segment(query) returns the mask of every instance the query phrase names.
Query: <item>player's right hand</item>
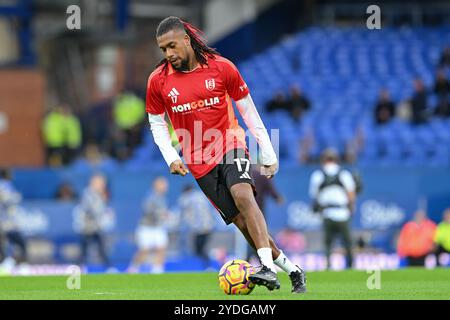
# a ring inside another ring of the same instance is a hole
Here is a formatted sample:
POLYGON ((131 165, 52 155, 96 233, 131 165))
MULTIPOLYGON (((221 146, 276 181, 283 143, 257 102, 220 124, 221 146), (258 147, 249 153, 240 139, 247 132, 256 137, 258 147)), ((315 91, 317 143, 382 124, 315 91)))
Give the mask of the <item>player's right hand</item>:
POLYGON ((184 176, 189 173, 189 171, 185 166, 181 160, 176 160, 170 164, 170 173, 172 174, 176 174, 184 176))

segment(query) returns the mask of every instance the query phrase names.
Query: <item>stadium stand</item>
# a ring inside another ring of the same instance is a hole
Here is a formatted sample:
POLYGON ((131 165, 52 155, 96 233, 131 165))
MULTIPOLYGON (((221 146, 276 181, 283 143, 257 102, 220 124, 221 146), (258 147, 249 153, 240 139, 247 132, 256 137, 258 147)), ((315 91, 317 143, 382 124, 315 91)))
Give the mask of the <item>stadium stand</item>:
MULTIPOLYGON (((367 29, 311 27, 238 64, 238 67, 251 90, 253 98, 268 128, 280 128, 280 153, 282 160, 289 164, 297 162, 299 140, 309 133, 313 133, 315 143, 310 155, 314 159, 325 147, 335 147, 344 155, 346 146, 355 136, 359 128, 363 131, 365 142, 357 157, 359 166, 378 164, 384 166, 397 164, 435 166, 447 166, 450 162, 450 119, 431 117, 428 122, 417 127, 404 120, 398 118, 383 126, 377 126, 373 119, 373 111, 380 89, 387 88, 395 104, 410 99, 413 92, 413 80, 418 77, 422 78, 428 90, 428 105, 430 116, 437 103, 437 96, 432 91, 441 54, 446 44, 450 42, 450 31, 449 27, 429 28, 387 28, 375 33, 367 29), (277 90, 288 94, 291 84, 298 84, 312 101, 312 109, 304 115, 301 124, 294 122, 288 114, 282 112, 266 113, 263 108, 277 90), (295 59, 299 59, 300 67, 291 64, 295 59)), ((154 160, 160 158, 149 134, 131 162, 133 166, 145 165, 149 159, 154 160)), ((450 78, 450 68, 445 74, 450 78)))

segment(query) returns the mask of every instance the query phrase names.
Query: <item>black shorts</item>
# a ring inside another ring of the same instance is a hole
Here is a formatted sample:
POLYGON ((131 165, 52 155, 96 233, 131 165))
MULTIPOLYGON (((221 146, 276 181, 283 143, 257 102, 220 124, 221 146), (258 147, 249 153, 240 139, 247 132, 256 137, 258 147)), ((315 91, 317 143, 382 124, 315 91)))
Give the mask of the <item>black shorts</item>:
POLYGON ((225 156, 223 162, 217 165, 206 175, 196 180, 201 189, 221 215, 227 225, 231 223, 233 218, 239 214, 239 211, 232 197, 230 190, 233 185, 240 183, 248 183, 252 186, 254 193, 256 193, 254 181, 251 174, 251 166, 248 154, 242 149, 235 149, 228 152, 225 156))

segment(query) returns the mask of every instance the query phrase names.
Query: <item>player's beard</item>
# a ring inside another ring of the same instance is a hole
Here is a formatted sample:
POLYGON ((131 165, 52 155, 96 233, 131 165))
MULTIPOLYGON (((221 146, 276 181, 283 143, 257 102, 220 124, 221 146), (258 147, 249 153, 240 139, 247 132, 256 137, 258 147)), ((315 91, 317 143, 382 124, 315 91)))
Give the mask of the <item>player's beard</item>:
POLYGON ((181 63, 178 67, 172 64, 172 67, 176 70, 182 72, 189 71, 188 59, 184 59, 180 61, 182 62, 181 63))

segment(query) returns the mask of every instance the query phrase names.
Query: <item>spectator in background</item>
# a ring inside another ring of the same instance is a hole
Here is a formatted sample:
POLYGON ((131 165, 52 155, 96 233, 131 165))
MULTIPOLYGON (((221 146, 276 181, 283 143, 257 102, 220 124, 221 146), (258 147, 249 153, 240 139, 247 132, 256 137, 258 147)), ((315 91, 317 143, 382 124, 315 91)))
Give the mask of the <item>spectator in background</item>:
POLYGON ((346 144, 343 161, 348 164, 354 164, 357 160, 358 155, 364 147, 365 141, 365 135, 364 130, 362 126, 359 126, 354 133, 354 136, 347 141, 346 144))
POLYGON ((408 99, 399 102, 396 108, 396 117, 401 120, 405 122, 411 122, 412 120, 412 112, 411 101, 412 100, 408 99))
POLYGON ((142 133, 145 122, 145 102, 140 98, 130 91, 127 91, 117 96, 114 102, 113 111, 113 115, 115 124, 120 130, 124 132, 126 144, 130 154, 134 148, 140 144, 142 139, 142 133))
POLYGON ((81 122, 83 130, 83 140, 90 143, 94 143, 101 147, 102 149, 106 149, 110 142, 111 131, 111 127, 114 122, 112 115, 112 101, 109 99, 105 99, 93 105, 89 106, 85 112, 81 116, 81 122))
POLYGON ((70 107, 64 106, 62 109, 63 120, 64 126, 64 156, 63 163, 68 164, 72 162, 76 157, 79 153, 82 142, 82 134, 81 125, 78 117, 74 115, 70 107))
POLYGON ((286 99, 282 91, 277 91, 271 100, 267 103, 266 108, 267 112, 282 111, 288 111, 290 110, 289 106, 289 102, 286 99))
POLYGON ((450 47, 448 46, 445 48, 444 49, 440 58, 439 65, 441 67, 450 67, 450 47))
POLYGON ((387 123, 394 117, 395 113, 395 108, 394 104, 391 99, 389 93, 386 89, 382 89, 379 94, 379 99, 376 105, 375 110, 375 120, 378 125, 384 124, 387 123))
POLYGON ((450 83, 447 78, 444 70, 442 69, 437 72, 436 81, 434 87, 434 93, 438 96, 438 101, 435 109, 434 110, 434 115, 436 116, 445 118, 450 116, 450 106, 449 101, 450 83))
POLYGON ((273 179, 268 179, 263 175, 261 173, 261 165, 253 165, 251 173, 255 183, 256 194, 255 198, 258 205, 264 215, 266 211, 265 204, 267 198, 270 197, 272 198, 280 205, 284 203, 284 199, 282 195, 278 191, 275 186, 273 179))
POLYGON ((330 260, 332 244, 336 236, 340 236, 343 241, 346 253, 347 267, 351 268, 353 261, 351 233, 350 227, 352 214, 356 198, 356 183, 351 173, 339 166, 339 157, 336 151, 332 149, 326 149, 321 156, 321 162, 322 168, 313 172, 310 180, 309 193, 314 202, 313 211, 322 215, 323 220, 325 251, 328 269, 330 266, 330 260))
POLYGON ((315 160, 317 160, 312 157, 312 152, 316 142, 315 135, 312 129, 309 129, 300 139, 298 142, 299 143, 298 154, 298 159, 301 165, 302 164, 306 164, 315 162, 315 160))
POLYGON ((414 85, 415 91, 411 100, 412 120, 413 124, 422 124, 426 122, 428 117, 427 112, 427 96, 426 89, 422 80, 420 79, 414 79, 414 85))
POLYGON ((186 185, 179 199, 179 204, 181 211, 182 223, 183 221, 193 234, 195 247, 195 254, 202 259, 203 265, 203 269, 210 267, 210 260, 207 250, 207 245, 210 237, 213 230, 215 221, 212 215, 212 206, 203 193, 196 189, 191 185, 186 185))
POLYGON ((77 196, 77 195, 73 188, 71 184, 67 182, 64 182, 59 186, 55 195, 55 198, 59 201, 63 201, 61 202, 68 201, 72 201, 76 200, 77 196))
POLYGON ((65 165, 71 163, 76 156, 82 143, 82 133, 79 119, 72 113, 70 107, 64 105, 52 108, 43 121, 43 136, 47 151, 47 165, 56 166, 65 165))
POLYGON ((113 158, 118 160, 119 161, 124 161, 128 159, 130 155, 130 151, 127 145, 126 137, 125 133, 121 130, 117 128, 113 128, 111 134, 110 140, 108 142, 109 146, 108 147, 109 152, 108 152, 113 158))
POLYGON ((48 113, 45 117, 42 128, 43 134, 43 138, 46 148, 46 156, 47 164, 51 166, 60 166, 64 163, 65 153, 64 147, 65 145, 64 120, 63 111, 61 107, 53 107, 48 113))
POLYGON ((310 102, 308 98, 304 96, 304 95, 300 87, 293 85, 290 89, 290 97, 288 103, 288 109, 290 112, 292 117, 295 121, 299 121, 301 118, 304 112, 308 111, 310 108, 310 102))
POLYGON ((450 254, 450 208, 447 208, 444 212, 442 221, 438 225, 434 237, 434 241, 436 248, 435 250, 438 263, 442 266, 445 266, 442 259, 439 257, 444 253, 450 254))
POLYGON ((434 114, 435 116, 445 118, 450 117, 450 105, 448 100, 446 99, 441 99, 438 103, 434 111, 434 114))
POLYGON ((89 247, 94 244, 97 246, 99 256, 102 262, 108 269, 108 271, 113 271, 106 249, 105 238, 105 232, 109 224, 114 218, 114 212, 108 207, 109 195, 106 178, 100 174, 96 174, 91 177, 88 187, 84 191, 82 196, 81 203, 75 216, 74 226, 81 236, 81 247, 80 264, 85 264, 87 261, 89 247))
POLYGON ((449 91, 450 93, 450 82, 448 81, 445 73, 444 70, 439 70, 437 73, 436 77, 436 81, 434 85, 434 93, 436 93, 438 97, 438 100, 446 100, 447 102, 449 91))
POLYGON ((397 251, 400 257, 405 257, 407 260, 408 266, 425 266, 425 257, 433 251, 434 237, 436 226, 434 222, 428 219, 425 210, 418 210, 414 216, 414 220, 408 222, 401 228, 397 246, 397 251))
POLYGON ((13 267, 16 263, 21 264, 27 262, 27 248, 25 239, 20 230, 16 220, 16 209, 22 198, 21 194, 17 191, 12 183, 10 170, 1 168, 0 171, 0 265, 1 265, 8 269, 13 267), (6 246, 9 243, 19 250, 11 257, 7 257, 6 246))
POLYGON ((138 251, 134 256, 128 270, 131 273, 139 272, 140 267, 146 263, 152 253, 154 253, 154 258, 152 272, 158 274, 164 272, 165 266, 166 253, 168 246, 169 238, 165 223, 167 221, 170 214, 167 203, 166 196, 168 189, 168 180, 161 176, 154 179, 152 189, 145 198, 143 206, 143 215, 140 221, 135 234, 138 251))

